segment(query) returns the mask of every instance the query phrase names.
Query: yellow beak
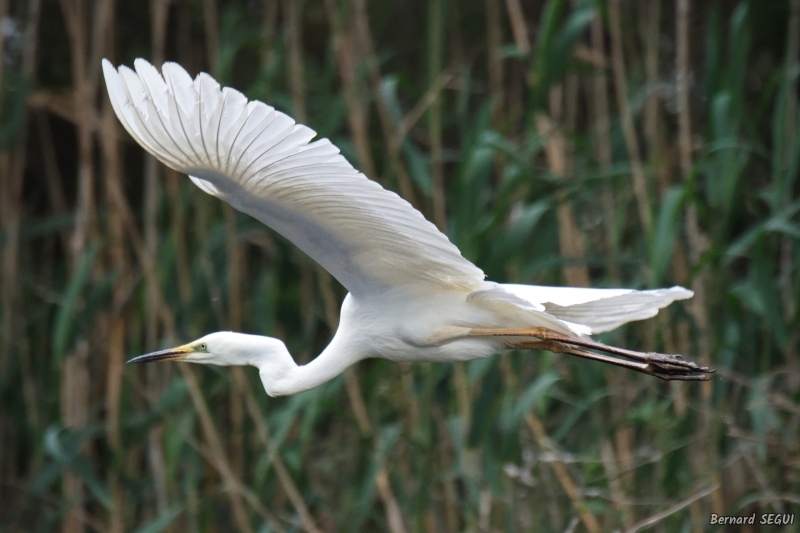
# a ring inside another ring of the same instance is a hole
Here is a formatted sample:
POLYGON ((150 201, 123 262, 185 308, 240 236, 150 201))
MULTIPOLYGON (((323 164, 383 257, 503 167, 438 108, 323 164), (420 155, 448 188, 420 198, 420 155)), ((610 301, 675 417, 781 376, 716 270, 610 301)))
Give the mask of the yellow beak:
POLYGON ((162 350, 139 356, 129 360, 126 364, 137 363, 159 362, 164 361, 174 361, 183 359, 188 355, 195 351, 192 347, 188 345, 162 350))

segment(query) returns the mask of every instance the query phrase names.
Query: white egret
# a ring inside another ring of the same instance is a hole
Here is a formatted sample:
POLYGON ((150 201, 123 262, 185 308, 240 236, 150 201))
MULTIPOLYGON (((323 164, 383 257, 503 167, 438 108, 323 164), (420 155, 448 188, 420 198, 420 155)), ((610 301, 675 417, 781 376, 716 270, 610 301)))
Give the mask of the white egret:
POLYGON ((501 284, 485 281, 483 271, 461 256, 460 251, 410 204, 354 169, 327 138, 311 142, 315 132, 260 101, 250 101, 235 89, 223 88, 210 76, 202 72, 194 80, 176 63, 164 63, 161 74, 145 60, 137 59, 134 71, 124 66, 117 70, 105 59, 103 69, 112 107, 129 134, 147 151, 169 167, 187 174, 199 188, 257 219, 284 236, 328 270, 349 291, 342 305, 339 327, 327 348, 310 363, 298 367, 281 340, 232 332, 215 332, 183 346, 136 357, 129 363, 174 360, 220 365, 251 365, 257 367, 267 393, 272 396, 292 394, 319 386, 362 359, 376 357, 397 361, 457 362, 485 357, 505 349, 543 349, 609 363, 668 380, 707 380, 710 369, 684 360, 681 356, 630 351, 590 341, 588 335, 608 331, 628 322, 652 317, 673 301, 692 297, 692 292, 680 287, 652 290, 569 288, 501 284))

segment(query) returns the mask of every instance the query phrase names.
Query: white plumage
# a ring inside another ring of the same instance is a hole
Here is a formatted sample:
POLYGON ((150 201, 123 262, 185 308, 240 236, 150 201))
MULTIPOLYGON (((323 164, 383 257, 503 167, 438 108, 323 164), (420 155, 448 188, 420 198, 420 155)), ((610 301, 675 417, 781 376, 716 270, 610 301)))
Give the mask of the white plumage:
MULTIPOLYGON (((215 334, 179 349, 142 356, 134 361, 176 358, 214 364, 252 364, 259 367, 268 393, 286 394, 320 384, 366 356, 409 361, 450 361, 483 357, 506 347, 545 348, 604 361, 611 358, 588 352, 576 346, 596 348, 635 359, 634 353, 593 343, 580 336, 606 331, 630 321, 651 317, 672 301, 691 297, 692 293, 680 287, 647 291, 503 285, 484 281, 483 271, 462 257, 458 249, 411 205, 354 169, 327 138, 311 142, 316 132, 259 101, 250 101, 235 89, 223 88, 204 72, 193 79, 176 63, 164 63, 161 75, 150 63, 138 58, 134 71, 122 66, 117 70, 104 59, 103 69, 112 106, 126 130, 146 150, 173 169, 186 173, 199 188, 256 218, 288 239, 330 272, 350 293, 343 306, 341 324, 331 345, 311 364, 299 368, 284 349, 274 349, 278 341, 228 333, 215 334), (253 357, 254 345, 263 347, 262 357, 253 357)), ((634 363, 615 359, 609 362, 669 379, 704 379, 696 364, 686 368, 670 359, 668 370, 652 361, 634 363)))

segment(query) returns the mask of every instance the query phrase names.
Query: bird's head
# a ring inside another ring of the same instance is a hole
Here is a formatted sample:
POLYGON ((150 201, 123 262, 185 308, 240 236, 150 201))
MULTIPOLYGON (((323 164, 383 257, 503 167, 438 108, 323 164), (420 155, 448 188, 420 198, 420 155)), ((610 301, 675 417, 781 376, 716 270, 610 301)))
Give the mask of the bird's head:
POLYGON ((248 365, 260 367, 274 359, 283 360, 288 354, 282 341, 273 338, 232 332, 218 332, 207 335, 188 344, 143 355, 131 359, 126 363, 142 363, 164 361, 180 361, 223 366, 248 365))

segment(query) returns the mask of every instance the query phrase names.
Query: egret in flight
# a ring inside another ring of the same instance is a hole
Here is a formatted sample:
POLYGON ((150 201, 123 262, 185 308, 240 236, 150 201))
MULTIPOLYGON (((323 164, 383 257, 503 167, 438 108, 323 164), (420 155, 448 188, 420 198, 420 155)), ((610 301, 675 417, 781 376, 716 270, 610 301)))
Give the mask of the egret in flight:
POLYGON ((233 332, 214 332, 186 345, 136 357, 128 362, 179 361, 219 365, 249 365, 257 367, 266 392, 271 396, 288 395, 320 386, 363 358, 378 357, 402 362, 454 362, 482 358, 506 349, 543 349, 616 365, 667 380, 708 380, 711 370, 674 355, 637 352, 593 342, 589 335, 609 331, 628 322, 649 318, 674 301, 692 297, 692 292, 681 287, 654 290, 606 289, 534 286, 488 282, 480 269, 464 258, 447 237, 404 200, 356 170, 327 138, 311 142, 316 132, 260 101, 250 101, 237 90, 221 87, 212 77, 202 72, 193 80, 179 64, 167 62, 160 72, 144 59, 135 60, 135 71, 103 60, 103 69, 112 107, 126 130, 143 148, 167 166, 186 174, 199 188, 255 218, 287 238, 326 269, 347 289, 336 334, 322 353, 306 365, 298 366, 281 340, 233 332))

